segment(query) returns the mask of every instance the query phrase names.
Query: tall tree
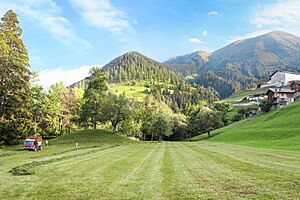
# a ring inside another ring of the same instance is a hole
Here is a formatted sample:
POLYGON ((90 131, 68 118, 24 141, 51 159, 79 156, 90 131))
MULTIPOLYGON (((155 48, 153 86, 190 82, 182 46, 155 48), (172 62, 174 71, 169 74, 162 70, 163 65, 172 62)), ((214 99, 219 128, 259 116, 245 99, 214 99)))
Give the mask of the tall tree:
POLYGON ((30 126, 30 121, 31 117, 28 109, 31 95, 29 86, 30 84, 30 79, 29 60, 26 48, 21 38, 22 30, 19 25, 19 20, 16 13, 10 10, 1 18, 0 25, 0 53, 1 51, 0 60, 0 136, 0 140, 8 144, 12 144, 20 134, 28 131, 30 126))
POLYGON ((76 113, 77 104, 76 103, 76 98, 72 91, 68 90, 63 90, 60 94, 60 102, 62 106, 61 108, 62 108, 60 117, 61 119, 61 132, 66 132, 70 133, 72 128, 72 123, 74 120, 76 113))
POLYGON ((31 133, 36 134, 41 134, 43 129, 44 121, 45 108, 45 103, 46 95, 43 90, 42 86, 37 84, 32 84, 31 87, 32 99, 31 104, 30 111, 32 114, 33 119, 32 124, 32 129, 31 133))
POLYGON ((129 99, 126 98, 125 94, 119 95, 110 94, 108 100, 103 108, 103 116, 106 121, 110 121, 112 126, 113 126, 113 131, 116 132, 118 131, 118 126, 121 122, 126 120, 130 118, 131 114, 131 111, 129 103, 129 99))
POLYGON ((181 140, 186 139, 187 135, 187 120, 185 115, 180 113, 176 114, 174 114, 173 117, 172 122, 173 120, 173 125, 172 130, 173 134, 171 135, 171 139, 174 140, 181 140))
POLYGON ((167 116, 162 113, 158 114, 153 122, 152 126, 152 130, 154 133, 154 134, 158 136, 160 142, 161 140, 162 142, 163 136, 170 136, 172 133, 172 126, 167 116))
POLYGON ((222 120, 222 116, 220 113, 210 109, 211 108, 203 106, 198 109, 192 112, 189 119, 189 126, 190 130, 193 134, 194 135, 198 135, 206 133, 211 137, 210 132, 213 131, 213 130, 221 127, 225 125, 224 124, 222 120))
POLYGON ((58 82, 52 85, 51 85, 50 89, 46 97, 45 102, 46 109, 45 114, 45 120, 47 132, 51 134, 57 135, 62 133, 63 124, 62 115, 62 111, 63 109, 61 99, 61 94, 66 91, 66 88, 63 82, 58 82))
POLYGON ((107 90, 108 90, 106 78, 103 73, 101 69, 97 67, 93 67, 90 72, 91 76, 87 79, 88 86, 84 94, 84 105, 83 103, 81 118, 85 121, 89 121, 93 124, 93 128, 96 129, 97 125, 97 123, 103 121, 102 108, 103 105, 107 96, 107 90))
POLYGON ((81 88, 77 88, 77 87, 72 89, 72 92, 75 98, 75 108, 74 113, 75 111, 73 118, 73 120, 77 122, 77 125, 79 128, 80 124, 80 114, 82 110, 82 108, 84 101, 83 96, 84 98, 84 90, 81 88))

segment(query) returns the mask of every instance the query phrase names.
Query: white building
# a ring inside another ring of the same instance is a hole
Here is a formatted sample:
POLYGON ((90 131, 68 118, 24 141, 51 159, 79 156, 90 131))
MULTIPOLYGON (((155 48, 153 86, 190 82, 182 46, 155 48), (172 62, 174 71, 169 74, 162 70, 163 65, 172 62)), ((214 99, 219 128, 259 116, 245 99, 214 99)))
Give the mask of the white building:
POLYGON ((300 75, 299 73, 289 72, 285 72, 275 71, 270 77, 268 81, 267 80, 267 84, 264 84, 260 87, 264 87, 277 86, 277 87, 286 86, 292 81, 300 81, 300 75))

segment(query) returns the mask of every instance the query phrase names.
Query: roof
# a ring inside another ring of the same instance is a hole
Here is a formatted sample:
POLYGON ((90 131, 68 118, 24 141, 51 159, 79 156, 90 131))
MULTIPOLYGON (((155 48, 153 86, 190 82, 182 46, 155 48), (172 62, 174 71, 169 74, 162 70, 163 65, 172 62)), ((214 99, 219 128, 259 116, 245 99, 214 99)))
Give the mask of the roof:
POLYGON ((269 91, 270 91, 278 93, 295 93, 295 91, 288 88, 269 88, 268 92, 269 91))
MULTIPOLYGON (((275 73, 276 75, 276 73, 281 71, 277 70, 273 72, 269 77, 267 81, 267 82, 270 81, 272 76, 274 76, 275 73)), ((282 73, 284 73, 298 75, 300 76, 300 73, 294 72, 283 71, 282 73)))
POLYGON ((300 73, 294 72, 283 72, 285 73, 297 75, 300 75, 300 73))
POLYGON ((270 76, 270 78, 275 74, 280 71, 277 70, 273 72, 270 76))
POLYGON ((275 74, 278 72, 285 73, 285 74, 289 74, 300 75, 300 73, 287 71, 281 71, 277 70, 273 72, 270 76, 270 78, 275 74))

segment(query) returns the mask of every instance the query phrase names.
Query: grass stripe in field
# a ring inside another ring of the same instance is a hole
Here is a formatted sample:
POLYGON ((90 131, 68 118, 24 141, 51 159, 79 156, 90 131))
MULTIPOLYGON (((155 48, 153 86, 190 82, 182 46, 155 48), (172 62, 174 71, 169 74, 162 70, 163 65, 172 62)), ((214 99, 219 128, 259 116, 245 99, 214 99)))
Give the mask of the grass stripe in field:
POLYGON ((300 156, 298 152, 291 151, 277 150, 263 149, 261 148, 245 147, 237 145, 231 145, 223 143, 200 142, 202 143, 194 143, 189 145, 196 146, 200 148, 204 148, 210 151, 228 156, 243 162, 248 162, 249 164, 258 165, 262 167, 267 167, 275 169, 281 169, 285 171, 290 171, 294 173, 300 173, 300 156))
MULTIPOLYGON (((203 186, 194 181, 193 177, 186 168, 185 163, 182 156, 181 147, 179 143, 174 143, 168 142, 164 157, 164 164, 162 169, 163 173, 164 181, 163 180, 164 195, 166 199, 181 199, 188 198, 199 199, 203 193, 202 190, 203 186)), ((191 158, 186 158, 189 159, 191 158)))
MULTIPOLYGON (((207 168, 202 168, 200 172, 205 172, 210 179, 214 180, 214 184, 211 184, 213 189, 220 195, 228 194, 230 198, 235 198, 240 195, 244 196, 246 198, 292 198, 296 196, 300 197, 300 177, 298 172, 285 171, 281 169, 272 169, 267 167, 263 167, 252 163, 241 161, 228 155, 222 154, 222 147, 218 148, 220 152, 211 151, 205 144, 200 143, 197 145, 186 143, 184 143, 184 147, 189 149, 188 151, 196 156, 201 155, 202 156, 206 156, 206 161, 212 161, 207 168)), ((192 172, 199 175, 196 165, 192 172)), ((249 156, 253 156, 250 153, 249 156)))
POLYGON ((143 199, 161 199, 162 195, 162 189, 161 184, 162 178, 160 170, 162 162, 163 155, 165 148, 165 143, 148 143, 145 147, 146 151, 142 157, 138 156, 134 159, 137 159, 137 162, 132 163, 133 167, 131 171, 118 179, 116 182, 112 183, 108 190, 112 193, 118 193, 122 198, 131 199, 135 197, 138 193, 143 199))

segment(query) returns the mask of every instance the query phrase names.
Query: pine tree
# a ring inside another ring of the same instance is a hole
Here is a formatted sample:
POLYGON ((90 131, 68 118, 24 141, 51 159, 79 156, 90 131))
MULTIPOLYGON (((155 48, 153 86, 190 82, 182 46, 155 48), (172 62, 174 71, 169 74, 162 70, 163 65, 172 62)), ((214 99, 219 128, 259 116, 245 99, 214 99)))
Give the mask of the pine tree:
POLYGON ((28 109, 30 100, 30 81, 29 60, 26 48, 21 38, 22 30, 19 25, 19 20, 16 13, 10 10, 1 18, 0 25, 0 53, 1 51, 0 60, 0 142, 2 141, 7 144, 12 144, 20 134, 28 132, 30 125, 30 114, 28 109))

